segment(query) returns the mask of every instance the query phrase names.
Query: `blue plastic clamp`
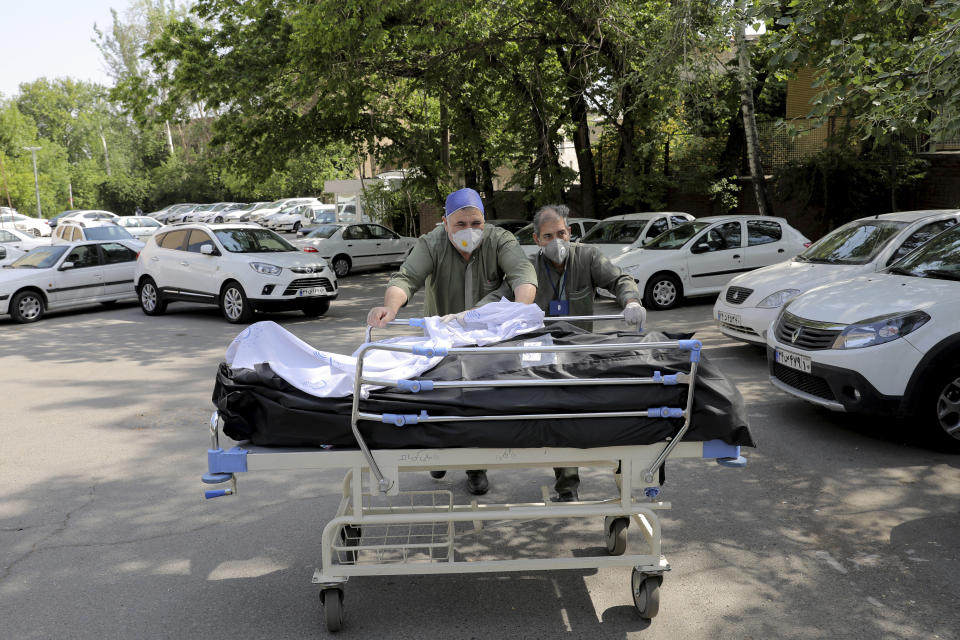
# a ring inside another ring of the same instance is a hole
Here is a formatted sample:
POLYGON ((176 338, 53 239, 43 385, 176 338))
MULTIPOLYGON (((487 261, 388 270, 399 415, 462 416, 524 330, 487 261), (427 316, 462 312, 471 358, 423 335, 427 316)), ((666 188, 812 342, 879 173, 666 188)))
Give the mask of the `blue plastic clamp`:
POLYGON ((420 419, 424 419, 429 417, 426 411, 424 409, 419 415, 415 414, 392 414, 386 413, 381 416, 381 422, 389 424, 393 424, 399 427, 405 426, 407 424, 418 424, 420 419))
POLYGON ((647 413, 648 417, 675 418, 683 417, 683 409, 677 408, 662 407, 658 408, 654 407, 655 408, 648 408, 647 413))
POLYGON ((678 340, 678 347, 681 349, 690 351, 690 362, 700 362, 700 352, 702 348, 702 342, 698 340, 692 339, 690 340, 678 340))
POLYGON ((435 347, 413 346, 412 349, 412 353, 416 355, 426 356, 431 358, 437 356, 446 356, 448 351, 447 347, 435 347))
POLYGON ((232 490, 228 489, 222 489, 218 490, 208 490, 204 492, 205 499, 211 499, 225 496, 232 495, 232 490))
POLYGON ((674 374, 662 375, 660 371, 654 371, 653 378, 654 382, 661 383, 665 385, 674 385, 678 384, 678 374, 674 374))
POLYGON ((408 321, 409 326, 418 327, 425 327, 425 322, 424 318, 409 318, 408 321))
POLYGON ((722 466, 734 468, 744 468, 747 464, 747 459, 743 456, 738 456, 735 458, 732 457, 728 458, 717 458, 716 462, 722 466))
POLYGON ((648 498, 653 499, 659 497, 660 493, 660 487, 646 487, 644 490, 644 495, 648 498))
POLYGON ((222 473, 247 472, 247 451, 239 447, 235 447, 227 452, 222 449, 208 450, 208 471, 213 474, 222 473))
POLYGON ((416 393, 420 391, 429 391, 433 390, 434 381, 428 380, 398 380, 397 384, 398 388, 416 393))

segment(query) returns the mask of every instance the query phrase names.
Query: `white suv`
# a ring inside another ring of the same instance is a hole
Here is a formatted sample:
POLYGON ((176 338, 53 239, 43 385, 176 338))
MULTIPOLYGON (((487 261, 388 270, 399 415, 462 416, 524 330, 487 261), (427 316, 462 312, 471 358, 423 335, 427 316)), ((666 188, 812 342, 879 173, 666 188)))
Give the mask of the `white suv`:
POLYGON ((960 224, 938 235, 884 271, 818 287, 798 296, 786 305, 766 337, 771 382, 776 387, 799 398, 838 411, 909 416, 938 441, 952 448, 960 448, 960 247, 960 224))
POLYGON ((273 232, 252 224, 220 224, 208 225, 196 223, 163 230, 149 238, 138 259, 135 280, 142 311, 148 315, 159 315, 165 312, 168 303, 174 301, 199 302, 219 305, 224 316, 231 323, 248 322, 255 311, 276 311, 299 310, 309 317, 323 315, 338 294, 336 276, 321 257, 301 251, 273 232))

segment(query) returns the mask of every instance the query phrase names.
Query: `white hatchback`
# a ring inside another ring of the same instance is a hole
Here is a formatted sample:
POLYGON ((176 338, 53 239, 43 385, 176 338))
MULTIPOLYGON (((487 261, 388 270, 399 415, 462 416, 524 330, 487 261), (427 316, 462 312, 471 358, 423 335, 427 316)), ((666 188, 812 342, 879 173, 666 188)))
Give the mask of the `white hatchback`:
POLYGON ((636 280, 648 308, 658 310, 673 308, 684 298, 718 293, 735 275, 791 258, 809 245, 809 240, 782 218, 766 216, 704 216, 676 227, 662 234, 643 248, 630 250, 611 261, 636 280))
POLYGON ((110 242, 84 242, 36 247, 10 264, 0 269, 0 315, 9 313, 15 322, 24 323, 37 321, 49 310, 98 303, 107 304, 119 301, 136 299, 133 276, 137 257, 137 250, 123 241, 110 242))
POLYGON ((115 221, 117 224, 125 229, 132 235, 141 239, 145 236, 151 235, 164 226, 159 222, 153 218, 148 216, 124 216, 115 221))
POLYGON ((580 240, 583 244, 595 245, 607 258, 613 259, 628 251, 642 247, 661 234, 677 226, 695 219, 691 214, 677 212, 649 212, 618 215, 607 218, 591 228, 580 240))
POLYGON ((275 311, 298 310, 311 317, 323 315, 338 294, 337 279, 324 260, 315 254, 304 253, 273 232, 252 224, 231 224, 209 225, 194 223, 165 229, 150 237, 140 254, 135 275, 141 308, 146 315, 162 315, 171 301, 218 304, 224 316, 231 323, 248 322, 255 311, 275 311))
POLYGON ((318 254, 331 264, 338 277, 344 277, 354 269, 360 267, 378 267, 402 263, 417 242, 415 238, 401 236, 379 224, 324 224, 313 228, 308 234, 297 240, 295 244, 306 252, 318 254))
POLYGON ((751 343, 765 344, 767 331, 783 305, 794 297, 812 288, 863 274, 876 272, 892 264, 936 235, 960 221, 960 210, 934 210, 901 212, 868 217, 853 221, 831 232, 793 259, 737 276, 731 280, 714 305, 713 316, 721 332, 728 336, 751 343))
POLYGON ((960 448, 960 249, 960 226, 953 226, 884 271, 812 289, 794 298, 784 307, 766 339, 771 384, 793 396, 838 411, 908 416, 941 443, 953 448, 960 448))
POLYGON ((50 221, 43 218, 34 218, 26 216, 4 206, 0 212, 0 228, 7 229, 14 229, 29 233, 35 237, 48 236, 51 234, 50 221))

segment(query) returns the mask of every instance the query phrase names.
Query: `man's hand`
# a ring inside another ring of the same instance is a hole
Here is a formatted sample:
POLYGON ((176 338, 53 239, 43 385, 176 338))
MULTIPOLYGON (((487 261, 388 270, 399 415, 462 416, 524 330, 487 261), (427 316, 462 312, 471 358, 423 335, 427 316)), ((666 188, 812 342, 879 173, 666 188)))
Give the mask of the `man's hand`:
POLYGON ((634 325, 640 328, 645 324, 646 316, 646 310, 639 302, 631 301, 623 308, 623 314, 625 322, 628 324, 634 325))
POLYGON ((461 327, 465 327, 465 321, 464 321, 466 312, 461 312, 456 314, 448 314, 440 317, 440 322, 444 324, 449 324, 454 321, 458 323, 461 327))
POLYGON ((371 308, 369 312, 367 318, 368 325, 375 328, 383 328, 396 317, 397 311, 385 306, 371 308))

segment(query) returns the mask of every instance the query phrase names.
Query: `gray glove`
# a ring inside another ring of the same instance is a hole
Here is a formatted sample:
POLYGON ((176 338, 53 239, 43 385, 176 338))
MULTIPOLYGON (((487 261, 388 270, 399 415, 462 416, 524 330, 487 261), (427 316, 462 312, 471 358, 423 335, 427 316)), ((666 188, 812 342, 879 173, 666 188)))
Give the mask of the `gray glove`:
POLYGON ((645 324, 646 316, 646 310, 639 302, 631 301, 624 307, 623 312, 624 319, 627 324, 636 325, 639 329, 645 324))

